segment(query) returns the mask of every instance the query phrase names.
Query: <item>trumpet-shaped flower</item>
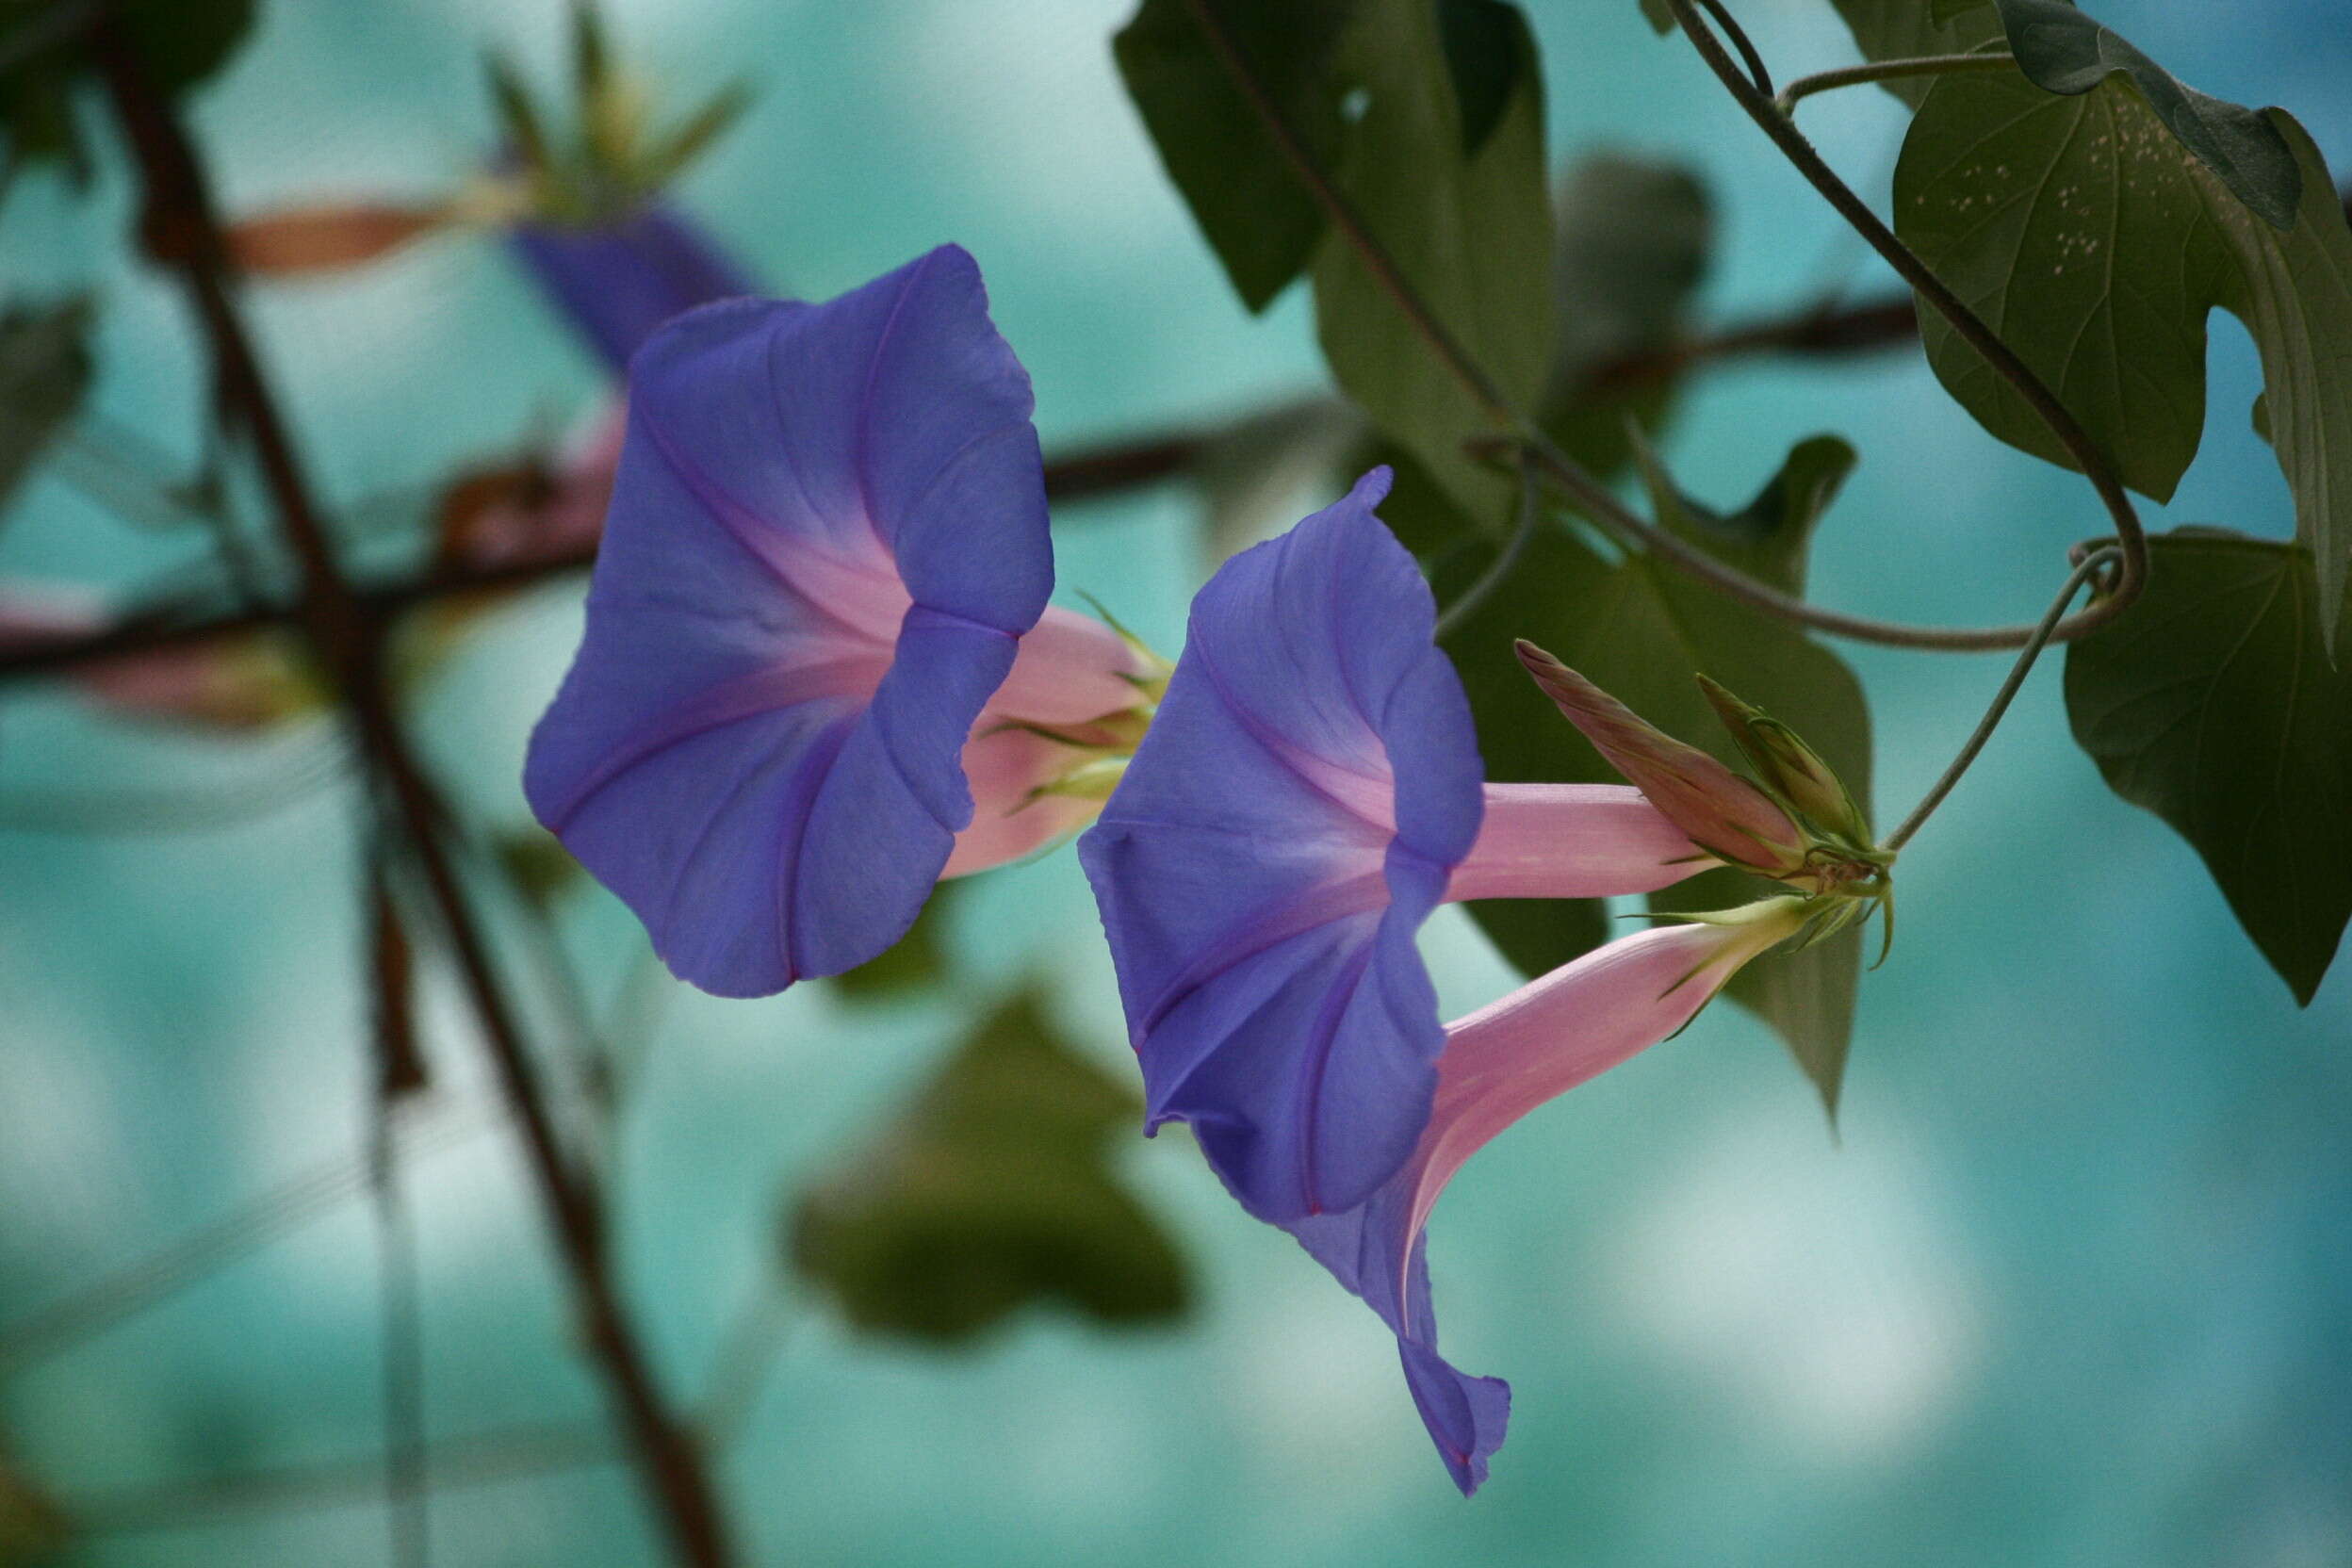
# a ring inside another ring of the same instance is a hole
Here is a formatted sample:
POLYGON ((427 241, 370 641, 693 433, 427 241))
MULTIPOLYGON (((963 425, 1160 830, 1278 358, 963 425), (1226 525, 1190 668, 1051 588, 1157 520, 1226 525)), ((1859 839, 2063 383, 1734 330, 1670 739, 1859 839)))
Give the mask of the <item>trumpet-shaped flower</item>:
POLYGON ((628 426, 580 654, 532 739, 524 785, 539 819, 638 914, 674 972, 721 995, 759 995, 865 962, 906 931, 942 870, 966 871, 1019 854, 1070 825, 1066 800, 1033 797, 1066 753, 1085 744, 1085 727, 1136 704, 1136 658, 1114 630, 1045 606, 1054 577, 1029 378, 989 320, 978 267, 950 245, 825 304, 738 300, 699 309, 659 331, 632 363, 628 426))
POLYGON ((1447 1027, 1436 1070, 1437 1086, 1431 1111, 1407 1160, 1374 1194, 1352 1209, 1286 1222, 1284 1227, 1395 1331, 1409 1389, 1447 1469, 1466 1495, 1477 1489, 1505 1434, 1511 1395, 1503 1380, 1461 1373, 1438 1351, 1423 1234, 1440 1193, 1471 1154, 1528 1112, 1680 1030, 1744 962, 1796 933, 1808 919, 1804 900, 1784 896, 1690 924, 1658 928, 1614 940, 1447 1027))
POLYGON ((1579 896, 1652 890, 1712 863, 1632 788, 1484 784, 1466 699, 1446 658, 1432 645, 1434 605, 1414 564, 1374 513, 1390 475, 1375 468, 1341 501, 1228 563, 1194 601, 1186 646, 1149 732, 1080 853, 1100 906, 1145 1085, 1149 1125, 1187 1120, 1213 1166, 1250 1212, 1276 1222, 1354 1209, 1381 1188, 1410 1155, 1428 1122, 1444 1034, 1413 934, 1446 898, 1579 896))

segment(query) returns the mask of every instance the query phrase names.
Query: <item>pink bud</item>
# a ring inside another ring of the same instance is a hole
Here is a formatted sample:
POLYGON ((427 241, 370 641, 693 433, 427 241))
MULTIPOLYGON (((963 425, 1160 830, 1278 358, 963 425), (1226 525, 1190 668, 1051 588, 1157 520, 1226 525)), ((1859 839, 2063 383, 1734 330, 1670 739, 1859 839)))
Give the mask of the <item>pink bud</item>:
POLYGON ((1664 734, 1571 668, 1533 644, 1520 640, 1515 650, 1536 683, 1613 766, 1696 844, 1725 860, 1777 878, 1803 869, 1808 846, 1804 829, 1759 789, 1707 754, 1664 734))

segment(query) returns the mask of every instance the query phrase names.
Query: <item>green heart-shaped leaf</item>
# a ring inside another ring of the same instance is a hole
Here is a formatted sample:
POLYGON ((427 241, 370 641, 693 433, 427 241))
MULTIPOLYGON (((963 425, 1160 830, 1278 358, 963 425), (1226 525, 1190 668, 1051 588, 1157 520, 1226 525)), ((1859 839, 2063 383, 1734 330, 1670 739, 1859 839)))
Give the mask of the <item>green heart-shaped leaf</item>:
POLYGON ((1109 1144, 1139 1124, 1140 1101, 1069 1048, 1054 1032, 1034 995, 1023 994, 1004 1004, 966 1039, 928 1086, 867 1144, 852 1152, 797 1200, 792 1218, 791 1254, 801 1272, 827 1292, 848 1322, 861 1331, 943 1343, 968 1342, 1031 1304, 1054 1303, 1112 1325, 1166 1322, 1189 1309, 1188 1266, 1168 1235, 1108 1169, 1109 1144))
POLYGON ((2352 909, 2352 673, 2332 668, 2323 654, 2321 615, 2337 602, 2319 592, 2309 553, 2297 547, 2207 531, 2183 531, 2151 540, 2151 576, 2144 595, 2114 626, 2069 646, 2064 686, 2073 734, 2118 795, 2161 816, 2197 849, 2245 930, 2303 1004, 2310 1003, 2332 959, 2352 909))

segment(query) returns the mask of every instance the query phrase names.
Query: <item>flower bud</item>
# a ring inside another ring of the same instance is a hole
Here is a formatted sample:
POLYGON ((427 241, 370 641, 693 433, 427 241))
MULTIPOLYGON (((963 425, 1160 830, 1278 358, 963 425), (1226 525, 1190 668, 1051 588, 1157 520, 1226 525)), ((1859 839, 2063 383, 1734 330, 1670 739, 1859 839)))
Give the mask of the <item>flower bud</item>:
POLYGON ((1544 650, 1523 639, 1516 644, 1517 655, 1536 682, 1605 758, 1695 843, 1727 862, 1776 878, 1803 874, 1812 845, 1803 827, 1763 790, 1704 752, 1666 735, 1544 650))
POLYGON ((1743 701, 1703 673, 1696 680, 1724 726, 1766 787, 1818 830, 1839 838, 1856 848, 1869 846, 1872 840, 1865 816, 1844 785, 1824 760, 1787 726, 1743 701))

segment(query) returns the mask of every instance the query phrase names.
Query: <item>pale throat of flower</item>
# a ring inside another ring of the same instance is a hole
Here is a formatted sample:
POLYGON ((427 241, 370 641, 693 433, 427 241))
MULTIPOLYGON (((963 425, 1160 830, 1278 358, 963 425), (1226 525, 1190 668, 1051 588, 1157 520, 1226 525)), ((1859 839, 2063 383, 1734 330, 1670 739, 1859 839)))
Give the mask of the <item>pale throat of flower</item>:
POLYGON ((985 715, 977 734, 1021 731, 1055 744, 1054 765, 1008 808, 1011 813, 1040 800, 1054 798, 1103 803, 1118 786, 1165 696, 1174 664, 1096 605, 1097 612, 1124 644, 1134 667, 1117 673, 1133 695, 1130 703, 1075 723, 1048 723, 1034 719, 985 715))

